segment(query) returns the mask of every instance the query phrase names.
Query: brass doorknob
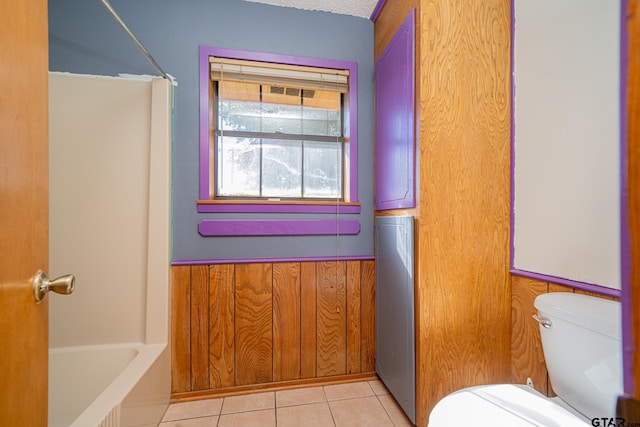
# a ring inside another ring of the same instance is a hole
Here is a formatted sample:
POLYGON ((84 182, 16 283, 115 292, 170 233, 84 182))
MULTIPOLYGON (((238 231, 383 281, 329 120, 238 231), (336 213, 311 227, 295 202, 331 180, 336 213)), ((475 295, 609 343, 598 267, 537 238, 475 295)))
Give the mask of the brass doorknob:
POLYGON ((52 291, 59 294, 67 295, 72 293, 75 288, 75 276, 71 274, 61 276, 50 281, 47 274, 40 269, 36 274, 33 280, 33 288, 35 303, 39 303, 43 301, 49 291, 52 291))

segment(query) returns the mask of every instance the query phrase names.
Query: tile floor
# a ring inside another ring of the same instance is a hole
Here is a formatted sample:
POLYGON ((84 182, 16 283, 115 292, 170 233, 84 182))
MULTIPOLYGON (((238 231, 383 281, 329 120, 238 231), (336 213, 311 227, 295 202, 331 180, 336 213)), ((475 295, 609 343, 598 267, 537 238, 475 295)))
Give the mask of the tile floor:
POLYGON ((261 393, 170 404, 159 427, 319 427, 412 426, 412 424, 381 382, 376 380, 351 383, 261 393))

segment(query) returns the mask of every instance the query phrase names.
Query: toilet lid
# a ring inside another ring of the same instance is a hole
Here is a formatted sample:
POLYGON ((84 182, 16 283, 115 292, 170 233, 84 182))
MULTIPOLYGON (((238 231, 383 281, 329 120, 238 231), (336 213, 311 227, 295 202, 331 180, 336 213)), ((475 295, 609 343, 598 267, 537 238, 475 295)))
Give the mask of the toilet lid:
POLYGON ((527 386, 508 384, 466 388, 453 393, 440 400, 432 411, 429 418, 429 427, 446 427, 479 425, 486 426, 527 427, 582 427, 591 425, 586 419, 575 414, 527 386))

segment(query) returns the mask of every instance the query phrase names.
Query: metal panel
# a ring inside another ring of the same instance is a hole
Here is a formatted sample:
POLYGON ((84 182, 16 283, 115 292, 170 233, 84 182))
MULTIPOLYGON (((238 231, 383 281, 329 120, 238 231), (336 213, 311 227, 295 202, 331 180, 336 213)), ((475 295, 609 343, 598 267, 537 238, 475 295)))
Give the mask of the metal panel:
POLYGON ((376 217, 375 224, 376 258, 376 372, 410 419, 415 423, 415 344, 414 321, 414 267, 413 216, 408 216, 376 217))

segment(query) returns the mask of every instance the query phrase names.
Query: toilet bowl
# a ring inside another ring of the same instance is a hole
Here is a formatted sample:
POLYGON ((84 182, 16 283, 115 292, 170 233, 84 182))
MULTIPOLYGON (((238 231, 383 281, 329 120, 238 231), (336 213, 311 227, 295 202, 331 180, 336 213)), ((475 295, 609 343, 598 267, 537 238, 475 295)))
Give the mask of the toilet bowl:
POLYGON ((499 384, 470 387, 451 393, 436 404, 429 417, 429 427, 477 426, 540 427, 556 427, 591 426, 593 418, 614 417, 617 396, 622 393, 621 328, 619 302, 573 293, 549 293, 537 297, 534 304, 538 312, 533 318, 539 322, 543 349, 550 380, 557 397, 548 398, 527 385, 499 384))

